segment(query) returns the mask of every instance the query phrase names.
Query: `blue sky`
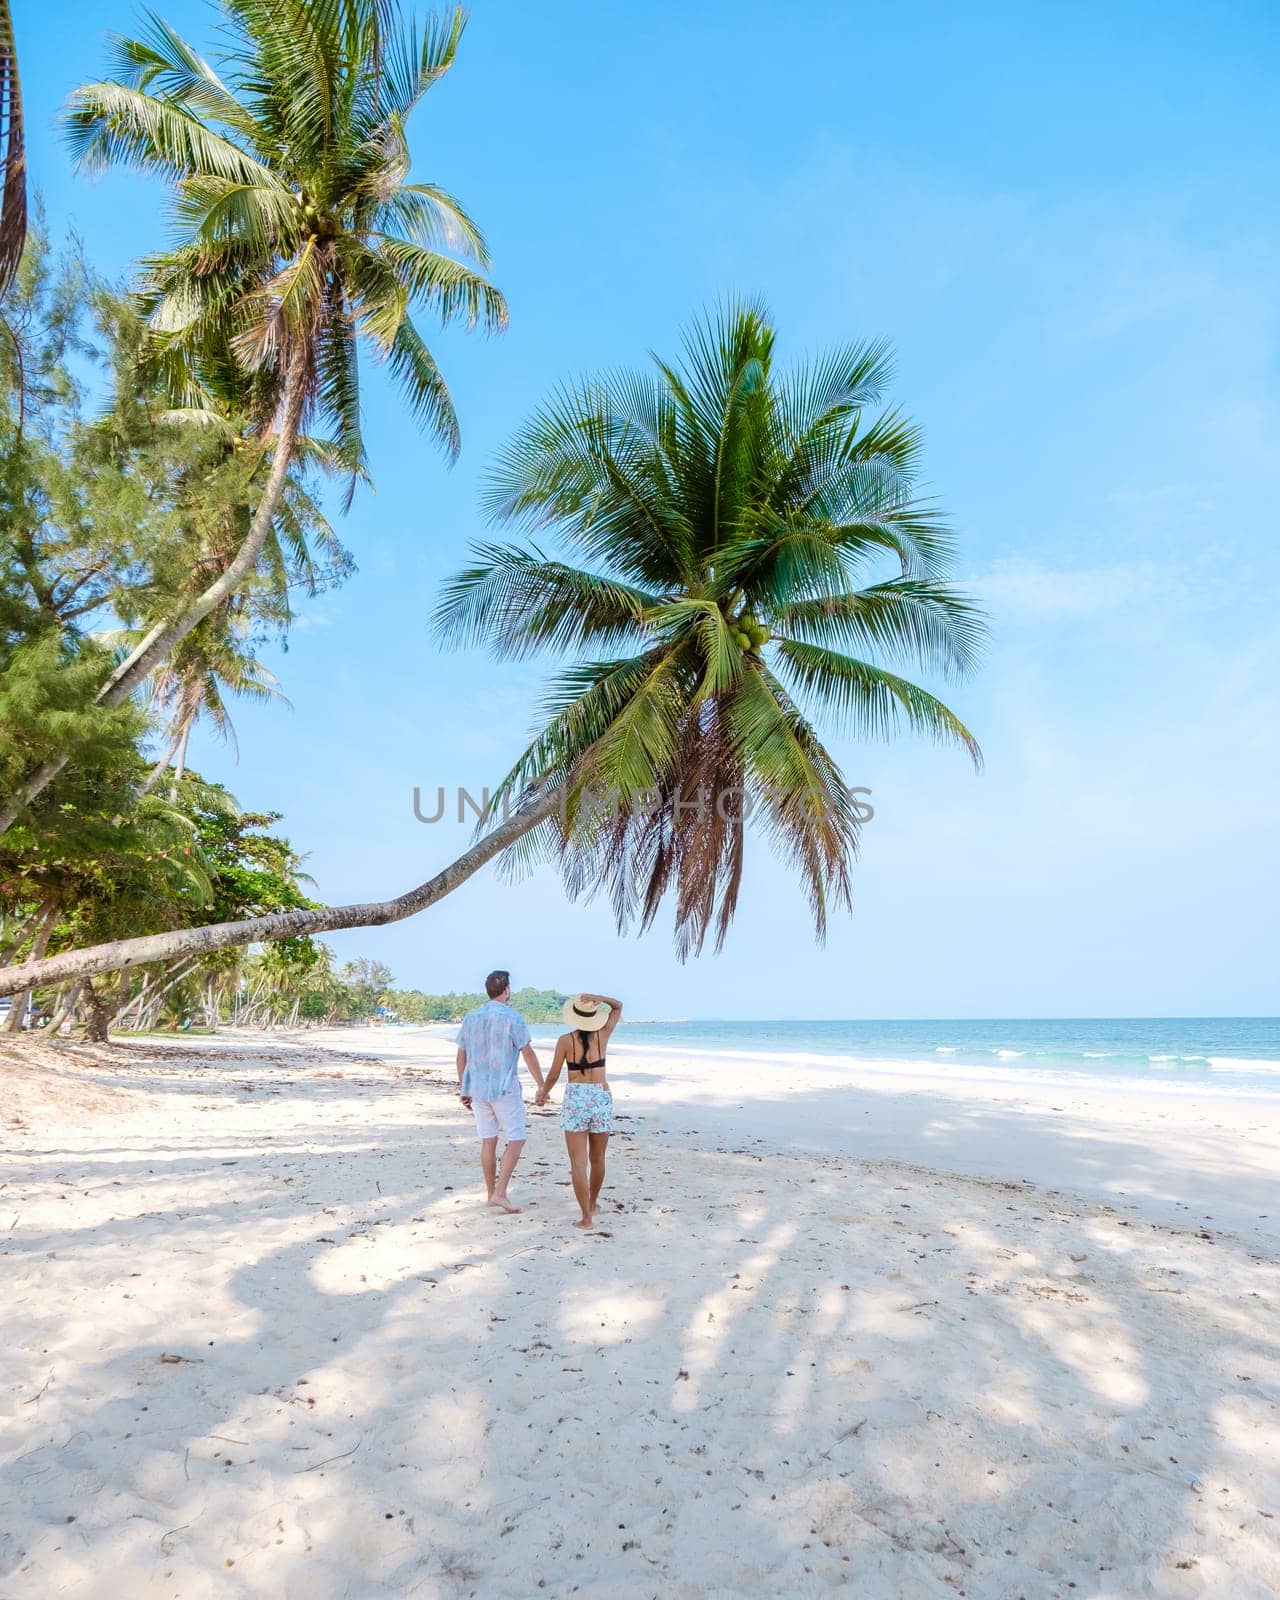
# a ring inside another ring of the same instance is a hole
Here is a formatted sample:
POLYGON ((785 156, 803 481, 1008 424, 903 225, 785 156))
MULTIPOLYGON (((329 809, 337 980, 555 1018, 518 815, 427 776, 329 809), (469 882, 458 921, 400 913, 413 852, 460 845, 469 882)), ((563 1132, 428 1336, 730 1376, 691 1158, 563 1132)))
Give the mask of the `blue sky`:
MULTIPOLYGON (((641 8, 478 0, 456 67, 411 124, 417 171, 460 194, 486 229, 513 320, 501 340, 447 334, 434 341, 464 422, 464 457, 450 472, 375 381, 366 416, 377 492, 360 496, 342 531, 360 566, 346 587, 306 605, 277 671, 294 708, 239 709, 239 754, 201 740, 193 758, 250 807, 280 809, 326 900, 379 898, 421 880, 464 845, 464 829, 413 821, 411 788, 493 782, 522 743, 547 669, 440 653, 426 630, 436 588, 482 531, 475 491, 487 458, 559 377, 675 349, 680 325, 722 294, 763 293, 776 315, 784 352, 883 334, 897 346, 896 398, 926 429, 928 482, 959 532, 964 580, 990 607, 995 635, 983 673, 948 696, 982 738, 988 766, 979 778, 952 752, 906 743, 870 748, 833 738, 850 778, 874 791, 852 914, 815 947, 798 892, 757 846, 737 924, 722 955, 679 966, 663 922, 642 940, 617 938, 604 906, 571 906, 547 873, 512 887, 488 873, 410 924, 334 938, 338 950, 385 958, 404 984, 469 989, 497 963, 534 984, 618 992, 647 1016, 1063 1016, 1279 1013, 1280 563, 1275 507, 1280 499, 1280 163, 1272 97, 1280 12, 1257 5, 654 4, 641 8)), ((103 70, 103 28, 129 29, 137 13, 116 0, 17 3, 34 172, 55 223, 74 222, 99 265, 118 272, 163 237, 160 185, 121 175, 90 184, 73 175, 53 124, 67 90, 103 70)), ((209 42, 213 10, 180 0, 159 10, 198 42, 209 42)))

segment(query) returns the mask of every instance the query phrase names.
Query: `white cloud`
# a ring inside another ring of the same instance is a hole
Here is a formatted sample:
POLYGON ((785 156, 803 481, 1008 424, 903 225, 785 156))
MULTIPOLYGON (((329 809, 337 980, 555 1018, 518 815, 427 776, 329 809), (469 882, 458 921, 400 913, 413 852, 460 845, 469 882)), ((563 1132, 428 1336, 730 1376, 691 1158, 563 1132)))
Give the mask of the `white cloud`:
POLYGON ((1184 584, 1178 568, 1153 562, 1123 562, 1075 568, 1054 568, 1031 559, 1010 558, 997 561, 985 572, 968 578, 962 586, 975 594, 990 611, 997 629, 1001 623, 1058 622, 1089 622, 1157 603, 1166 605, 1180 595, 1184 584))
POLYGON ((1116 490, 1107 496, 1108 502, 1118 505, 1142 505, 1175 500, 1183 500, 1199 492, 1193 486, 1168 484, 1152 488, 1116 490))

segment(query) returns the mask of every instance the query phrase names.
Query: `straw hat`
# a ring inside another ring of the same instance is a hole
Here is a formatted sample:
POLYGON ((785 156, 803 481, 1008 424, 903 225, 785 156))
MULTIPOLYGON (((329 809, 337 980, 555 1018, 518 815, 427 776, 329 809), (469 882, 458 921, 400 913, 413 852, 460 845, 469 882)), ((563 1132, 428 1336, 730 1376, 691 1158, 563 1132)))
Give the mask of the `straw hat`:
POLYGON ((611 1014, 610 1008, 593 1001, 589 1002, 580 994, 566 1001, 562 1008, 562 1016, 565 1023, 570 1029, 592 1032, 602 1029, 607 1023, 611 1014))

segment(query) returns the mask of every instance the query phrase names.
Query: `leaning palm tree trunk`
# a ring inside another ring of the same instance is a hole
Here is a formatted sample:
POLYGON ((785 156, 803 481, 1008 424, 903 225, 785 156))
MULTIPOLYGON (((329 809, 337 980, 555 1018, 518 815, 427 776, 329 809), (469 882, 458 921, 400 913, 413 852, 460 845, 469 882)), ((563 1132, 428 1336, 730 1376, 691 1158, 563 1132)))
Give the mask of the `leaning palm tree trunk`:
POLYGON ((151 792, 168 769, 183 738, 183 732, 178 732, 172 739, 164 753, 154 765, 137 792, 141 795, 145 795, 151 792))
POLYGON ((0 202, 0 295, 5 292, 12 280, 23 252, 27 228, 26 162, 23 116, 15 42, 9 0, 0 0, 0 171, 3 181, 3 196, 0 202))
POLYGON ((194 957, 176 966, 167 968, 154 978, 149 974, 144 977, 144 983, 138 994, 128 999, 115 1014, 111 1022, 112 1027, 123 1027, 127 1016, 136 1010, 136 1014, 131 1025, 136 1029, 143 1030, 165 996, 179 983, 183 981, 198 964, 198 958, 194 957))
MULTIPOLYGON (((306 393, 306 356, 299 346, 291 360, 286 382, 274 454, 263 495, 238 552, 216 580, 175 618, 158 622, 111 675, 95 699, 104 708, 116 707, 128 699, 203 619, 235 593, 256 566, 280 504, 297 439, 306 393)), ((65 768, 73 752, 65 751, 39 765, 15 791, 0 815, 0 834, 8 830, 21 813, 65 768)))
POLYGON ((56 1037, 69 1014, 73 1012, 78 1002, 83 985, 83 981, 77 981, 57 999, 53 1015, 48 1023, 41 1031, 43 1037, 56 1037))
POLYGON ((404 919, 440 901, 500 853, 557 812, 563 795, 560 789, 550 787, 480 839, 456 861, 428 880, 393 900, 316 909, 279 912, 235 922, 222 923, 111 942, 0 969, 0 996, 33 986, 54 984, 194 954, 203 955, 233 947, 355 927, 379 926, 404 919))
POLYGON ((134 1022, 139 1022, 149 997, 153 990, 153 976, 144 972, 142 985, 137 993, 131 995, 117 1011, 111 1020, 111 1027, 122 1027, 130 1013, 135 1013, 134 1022))

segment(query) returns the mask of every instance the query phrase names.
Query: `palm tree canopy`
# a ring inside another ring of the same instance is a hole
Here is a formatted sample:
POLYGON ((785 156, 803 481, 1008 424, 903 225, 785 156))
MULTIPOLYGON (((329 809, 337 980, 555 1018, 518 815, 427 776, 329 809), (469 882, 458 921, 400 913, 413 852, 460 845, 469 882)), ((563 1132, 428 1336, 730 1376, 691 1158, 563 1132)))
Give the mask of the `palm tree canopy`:
POLYGON ((483 275, 489 258, 480 232, 458 200, 433 182, 409 182, 408 118, 427 91, 452 65, 466 17, 460 9, 418 31, 383 0, 222 0, 228 46, 214 65, 153 13, 141 37, 115 39, 111 77, 76 90, 67 113, 69 140, 81 166, 92 173, 119 162, 163 174, 173 185, 174 244, 144 263, 143 293, 154 338, 154 353, 177 408, 213 408, 233 363, 242 394, 248 372, 259 418, 273 417, 293 361, 305 368, 307 411, 333 439, 332 460, 355 478, 363 469, 357 343, 362 335, 388 365, 414 412, 453 454, 458 448, 458 424, 445 382, 410 314, 415 303, 493 330, 506 322, 505 302, 483 275))
POLYGON ((916 494, 921 435, 898 411, 882 409, 891 365, 883 344, 850 345, 786 372, 773 364, 774 330, 762 305, 733 304, 687 334, 682 361, 565 387, 518 433, 490 476, 486 506, 493 520, 525 529, 525 545, 487 544, 446 589, 436 623, 453 644, 483 642, 510 658, 547 648, 579 657, 552 685, 542 727, 499 788, 498 803, 548 783, 563 789, 564 809, 529 840, 559 858, 571 893, 609 891, 620 924, 650 924, 668 890, 674 891, 678 951, 699 951, 709 931, 722 943, 739 897, 746 816, 753 815, 802 880, 821 937, 831 901, 848 903, 862 811, 809 718, 809 707, 862 736, 883 737, 903 727, 961 746, 979 763, 978 744, 955 713, 904 673, 918 667, 956 677, 975 666, 985 626, 978 608, 952 586, 953 542, 939 515, 916 494), (565 546, 565 560, 543 551, 532 539, 550 532, 565 546))

